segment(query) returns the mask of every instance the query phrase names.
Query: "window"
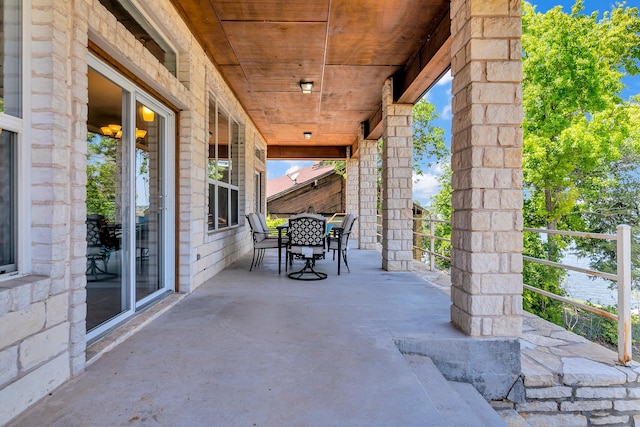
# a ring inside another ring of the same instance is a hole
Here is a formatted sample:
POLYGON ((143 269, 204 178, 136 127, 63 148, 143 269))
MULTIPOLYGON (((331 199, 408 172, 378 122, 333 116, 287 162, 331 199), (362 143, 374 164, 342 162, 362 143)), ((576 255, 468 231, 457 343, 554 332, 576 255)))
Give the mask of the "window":
POLYGON ((21 200, 26 200, 25 194, 18 198, 20 186, 25 184, 20 178, 29 175, 26 166, 18 163, 19 159, 23 158, 25 149, 20 146, 21 136, 23 126, 22 119, 22 32, 22 2, 18 0, 0 0, 0 7, 2 15, 0 22, 0 159, 0 277, 18 271, 18 234, 19 228, 18 217, 18 209, 21 200))
POLYGON ((226 114, 212 98, 209 107, 209 129, 208 164, 208 229, 212 230, 224 228, 238 224, 239 214, 239 173, 238 169, 239 149, 239 125, 226 114))
POLYGON ((137 40, 141 42, 146 49, 175 76, 177 71, 176 54, 174 50, 165 39, 137 8, 132 0, 99 0, 104 7, 115 16, 116 20, 122 24, 137 40))

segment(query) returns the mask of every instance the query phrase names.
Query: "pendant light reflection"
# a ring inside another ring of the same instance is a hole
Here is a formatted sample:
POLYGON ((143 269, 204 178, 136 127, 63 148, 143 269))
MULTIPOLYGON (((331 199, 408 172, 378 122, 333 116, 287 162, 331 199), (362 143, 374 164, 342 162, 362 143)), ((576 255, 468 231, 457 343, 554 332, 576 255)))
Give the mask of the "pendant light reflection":
MULTIPOLYGON (((121 126, 112 124, 101 127, 101 132, 102 130, 103 135, 119 139, 122 137, 122 133, 121 126)), ((146 136, 147 132, 146 130, 136 128, 135 132, 135 136, 136 140, 142 139, 146 136)))

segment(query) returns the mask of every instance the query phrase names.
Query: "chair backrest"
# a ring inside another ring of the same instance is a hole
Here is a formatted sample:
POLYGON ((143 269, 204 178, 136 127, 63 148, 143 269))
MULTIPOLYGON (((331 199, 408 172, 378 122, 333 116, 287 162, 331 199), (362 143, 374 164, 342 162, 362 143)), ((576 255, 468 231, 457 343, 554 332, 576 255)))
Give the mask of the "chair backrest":
POLYGON ((250 226, 252 230, 253 237, 255 242, 259 242, 263 241, 266 237, 266 233, 263 229, 257 214, 252 212, 246 215, 249 222, 250 226))
POLYGON ((308 214, 298 214, 289 218, 289 241, 291 246, 299 246, 324 247, 326 234, 326 218, 320 215, 308 214))
POLYGON ((269 232, 269 228, 267 224, 265 215, 262 213, 260 212, 256 213, 262 228, 264 232, 269 232))
POLYGON ((86 225, 87 229, 86 234, 87 232, 86 238, 88 247, 102 247, 101 236, 101 216, 94 214, 87 216, 86 225))
POLYGON ((356 216, 351 214, 347 214, 344 219, 342 225, 343 232, 342 235, 342 244, 345 248, 350 235, 351 230, 357 218, 356 216))

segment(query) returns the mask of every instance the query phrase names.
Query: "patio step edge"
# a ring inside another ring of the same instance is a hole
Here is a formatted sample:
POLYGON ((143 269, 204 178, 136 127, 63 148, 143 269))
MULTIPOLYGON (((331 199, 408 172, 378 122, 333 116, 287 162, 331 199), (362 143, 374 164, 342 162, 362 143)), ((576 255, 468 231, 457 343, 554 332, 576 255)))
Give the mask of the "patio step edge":
POLYGON ((473 387, 467 384, 471 389, 465 386, 457 385, 447 380, 429 357, 412 354, 404 354, 405 359, 411 368, 427 394, 432 401, 439 413, 450 425, 458 427, 507 427, 506 423, 473 387))

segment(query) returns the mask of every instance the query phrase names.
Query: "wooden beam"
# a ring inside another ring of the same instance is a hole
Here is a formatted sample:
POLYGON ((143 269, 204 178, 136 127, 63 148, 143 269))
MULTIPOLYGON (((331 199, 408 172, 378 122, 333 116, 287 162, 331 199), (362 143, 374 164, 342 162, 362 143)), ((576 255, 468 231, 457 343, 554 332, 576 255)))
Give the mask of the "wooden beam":
POLYGON ((394 76, 394 101, 398 103, 416 103, 431 86, 449 69, 451 61, 451 35, 450 30, 451 24, 448 7, 446 12, 436 28, 414 58, 403 69, 394 76))
POLYGON ((267 148, 267 160, 346 160, 346 146, 301 146, 279 145, 269 145, 267 148))
POLYGON ((378 108, 374 114, 368 119, 365 125, 365 131, 364 138, 371 140, 377 140, 381 137, 382 133, 382 105, 380 104, 378 108))

